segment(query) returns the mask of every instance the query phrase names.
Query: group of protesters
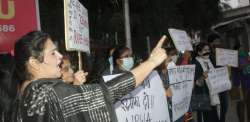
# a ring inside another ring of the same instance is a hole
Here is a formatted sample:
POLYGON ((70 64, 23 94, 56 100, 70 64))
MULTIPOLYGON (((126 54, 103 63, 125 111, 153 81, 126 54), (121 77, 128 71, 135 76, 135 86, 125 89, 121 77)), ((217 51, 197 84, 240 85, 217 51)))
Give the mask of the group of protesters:
MULTIPOLYGON (((247 73, 247 68, 250 63, 250 59, 248 53, 240 44, 236 44, 233 48, 233 50, 239 50, 239 68, 228 67, 230 77, 232 85, 232 91, 226 91, 216 94, 211 95, 206 81, 208 78, 208 74, 210 70, 221 67, 216 65, 216 48, 224 48, 222 41, 222 37, 217 33, 212 33, 208 35, 207 40, 193 45, 194 51, 187 51, 181 52, 176 49, 173 44, 164 48, 168 56, 161 65, 159 65, 156 69, 162 80, 164 85, 166 97, 168 100, 171 121, 173 119, 171 103, 171 98, 174 94, 172 92, 170 87, 169 80, 168 70, 172 67, 183 65, 195 65, 194 86, 193 91, 192 98, 197 97, 196 99, 200 99, 200 101, 206 101, 201 97, 194 96, 195 94, 199 94, 207 97, 209 102, 198 108, 194 106, 198 100, 191 100, 190 107, 189 111, 175 122, 194 122, 195 120, 199 122, 225 122, 229 106, 229 102, 237 102, 237 114, 240 122, 244 122, 245 118, 245 109, 247 113, 248 121, 250 120, 249 98, 250 80, 249 81, 250 74, 247 73), (236 94, 243 91, 243 95, 236 94), (234 100, 235 96, 241 98, 234 100)), ((102 70, 101 76, 114 74, 123 73, 130 71, 136 64, 132 57, 132 50, 125 46, 119 46, 115 48, 113 47, 109 49, 107 61, 109 65, 105 66, 105 70, 102 70)))
MULTIPOLYGON (((156 45, 147 59, 137 64, 134 60, 132 50, 125 46, 116 46, 109 49, 107 61, 108 65, 103 64, 104 68, 100 68, 97 76, 101 76, 117 74, 123 74, 104 84, 102 78, 98 78, 98 83, 85 83, 87 80, 88 72, 81 70, 75 70, 71 55, 59 52, 55 42, 47 33, 39 31, 33 31, 20 38, 15 44, 14 55, 13 59, 4 65, 0 63, 0 93, 1 97, 0 102, 1 121, 4 122, 94 122, 117 122, 117 116, 114 110, 113 104, 140 85, 152 70, 157 70, 165 89, 165 94, 168 101, 168 106, 171 120, 172 120, 171 105, 171 97, 174 95, 171 90, 169 82, 168 69, 173 66, 195 64, 195 72, 193 93, 197 93, 208 96, 209 103, 199 108, 192 108, 196 101, 191 100, 189 111, 175 122, 193 122, 196 120, 199 122, 225 122, 225 120, 228 109, 230 95, 228 90, 211 96, 206 82, 209 70, 217 68, 215 61, 215 48, 222 47, 219 36, 209 36, 206 42, 202 42, 194 45, 194 51, 179 52, 173 45, 167 46, 163 46, 166 36, 163 36, 156 45), (196 113, 197 118, 194 118, 194 113, 196 113)), ((250 121, 249 117, 250 97, 250 84, 248 80, 250 75, 246 67, 250 64, 250 59, 247 52, 243 49, 240 49, 240 44, 234 48, 239 51, 239 67, 231 69, 232 75, 233 87, 243 91, 242 99, 238 101, 237 110, 241 122, 244 122, 244 109, 248 109, 248 121, 250 121)))

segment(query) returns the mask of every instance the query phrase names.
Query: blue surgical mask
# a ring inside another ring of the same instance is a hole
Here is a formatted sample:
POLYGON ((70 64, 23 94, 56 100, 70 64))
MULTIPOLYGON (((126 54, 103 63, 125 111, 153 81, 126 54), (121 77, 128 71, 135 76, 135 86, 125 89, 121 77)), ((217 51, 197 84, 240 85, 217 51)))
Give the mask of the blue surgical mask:
POLYGON ((133 68, 134 62, 133 58, 131 57, 127 57, 129 58, 124 58, 122 59, 123 63, 121 66, 124 70, 129 71, 133 68))

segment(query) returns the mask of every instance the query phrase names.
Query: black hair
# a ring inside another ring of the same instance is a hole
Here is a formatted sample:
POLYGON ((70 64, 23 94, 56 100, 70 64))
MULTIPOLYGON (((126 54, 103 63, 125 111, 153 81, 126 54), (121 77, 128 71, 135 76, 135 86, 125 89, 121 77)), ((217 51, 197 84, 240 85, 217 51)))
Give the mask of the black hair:
MULTIPOLYGON (((37 59, 42 62, 43 60, 43 52, 46 41, 51 37, 46 33, 39 31, 32 31, 34 32, 30 32, 22 37, 15 43, 14 56, 13 62, 9 62, 13 64, 11 65, 5 65, 1 64, 0 67, 0 98, 1 96, 0 103, 0 112, 9 113, 13 112, 16 104, 15 105, 15 100, 17 97, 19 90, 20 87, 23 82, 27 80, 30 80, 31 76, 31 75, 28 71, 27 67, 27 63, 30 57, 33 57, 37 59)), ((8 116, 12 114, 10 114, 5 115, 8 116)))
POLYGON ((119 46, 115 48, 115 50, 112 55, 113 56, 113 60, 114 66, 117 66, 117 64, 116 60, 122 57, 120 56, 126 51, 130 49, 124 45, 120 46, 119 46))
POLYGON ((207 42, 209 43, 213 43, 214 41, 214 40, 222 38, 221 37, 219 34, 215 33, 210 33, 207 38, 207 42))
POLYGON ((164 48, 167 54, 168 55, 172 55, 172 52, 175 51, 177 52, 177 49, 174 47, 166 47, 168 48, 164 48))
POLYGON ((243 46, 240 44, 236 44, 233 46, 233 50, 238 50, 243 46))
POLYGON ((198 56, 198 52, 202 51, 202 49, 206 46, 208 46, 211 51, 211 48, 209 44, 204 42, 201 43, 196 46, 195 55, 196 56, 198 56))
POLYGON ((43 61, 43 52, 45 44, 48 38, 49 40, 50 38, 49 34, 39 31, 33 31, 28 33, 22 37, 16 42, 14 52, 14 57, 15 67, 13 77, 16 81, 20 83, 20 86, 24 81, 29 80, 30 80, 32 76, 31 75, 28 71, 27 66, 28 65, 26 65, 30 57, 33 57, 37 59, 41 62, 43 61))
MULTIPOLYGON (((68 60, 69 60, 69 61, 71 65, 71 67, 75 73, 78 69, 77 70, 78 66, 78 60, 75 59, 78 59, 78 56, 76 52, 68 52, 64 51, 66 52, 62 52, 63 58, 63 60, 68 60)), ((63 61, 61 62, 64 63, 63 61)))
MULTIPOLYGON (((111 56, 110 53, 111 50, 115 50, 116 46, 109 46, 111 47, 107 48, 105 58, 106 56, 106 60, 107 59, 111 56)), ((114 52, 113 51, 113 53, 114 53, 114 52)), ((112 55, 113 55, 113 54, 112 53, 112 55)))

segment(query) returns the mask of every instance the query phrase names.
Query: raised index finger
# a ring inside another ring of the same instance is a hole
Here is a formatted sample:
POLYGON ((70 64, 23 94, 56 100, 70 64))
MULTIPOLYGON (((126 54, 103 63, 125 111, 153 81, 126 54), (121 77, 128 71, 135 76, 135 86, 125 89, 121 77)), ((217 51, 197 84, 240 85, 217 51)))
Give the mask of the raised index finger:
POLYGON ((166 35, 163 35, 159 41, 156 46, 156 48, 161 48, 166 38, 166 35))

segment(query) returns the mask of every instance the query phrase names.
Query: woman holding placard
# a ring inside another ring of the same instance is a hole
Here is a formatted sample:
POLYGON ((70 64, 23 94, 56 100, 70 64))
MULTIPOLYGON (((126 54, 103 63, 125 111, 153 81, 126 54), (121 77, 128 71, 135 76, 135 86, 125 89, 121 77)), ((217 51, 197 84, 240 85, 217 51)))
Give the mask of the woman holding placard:
POLYGON ((65 82, 69 84, 76 85, 81 85, 86 82, 86 77, 88 74, 88 73, 81 70, 74 73, 74 69, 72 65, 70 60, 70 56, 68 55, 64 55, 62 60, 61 67, 61 72, 62 74, 61 79, 65 82))
POLYGON ((202 122, 203 119, 204 121, 205 122, 219 122, 219 119, 217 111, 217 107, 220 103, 218 94, 212 95, 210 95, 208 87, 206 83, 206 80, 208 80, 208 74, 209 70, 214 68, 214 67, 210 59, 211 49, 208 43, 200 43, 196 48, 196 56, 192 62, 196 65, 195 72, 195 81, 193 93, 191 102, 191 106, 193 110, 193 111, 197 111, 198 122, 202 122))

